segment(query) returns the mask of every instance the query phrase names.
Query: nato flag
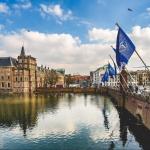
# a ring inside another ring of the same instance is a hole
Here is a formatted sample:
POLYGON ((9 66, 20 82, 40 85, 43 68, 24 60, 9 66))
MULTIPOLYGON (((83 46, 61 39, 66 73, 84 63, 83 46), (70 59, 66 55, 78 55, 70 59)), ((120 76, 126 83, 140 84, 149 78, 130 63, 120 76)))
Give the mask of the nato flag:
POLYGON ((116 70, 114 70, 114 68, 109 64, 108 63, 108 68, 109 76, 113 78, 115 75, 116 77, 116 70))
POLYGON ((108 82, 109 74, 108 70, 106 68, 106 70, 102 78, 101 82, 108 82))
MULTIPOLYGON (((112 47, 114 51, 116 54, 116 62, 119 69, 122 69, 120 68, 124 65, 123 62, 120 61, 124 58, 123 57, 119 52, 120 51, 118 51, 114 48, 112 47)), ((115 64, 114 66, 116 67, 115 64)), ((116 72, 116 74, 117 74, 117 73, 116 72)))
POLYGON ((124 65, 127 64, 130 58, 135 50, 135 47, 131 40, 129 38, 121 28, 119 27, 117 38, 116 47, 116 55, 120 55, 118 56, 119 58, 119 62, 123 63, 124 65), (117 54, 118 53, 120 54, 117 54))

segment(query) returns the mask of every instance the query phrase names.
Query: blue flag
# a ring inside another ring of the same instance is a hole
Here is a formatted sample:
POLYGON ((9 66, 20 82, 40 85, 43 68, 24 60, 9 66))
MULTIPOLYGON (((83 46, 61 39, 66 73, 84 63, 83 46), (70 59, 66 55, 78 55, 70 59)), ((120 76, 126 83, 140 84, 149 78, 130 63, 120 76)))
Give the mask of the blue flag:
POLYGON ((116 73, 117 74, 115 69, 109 64, 108 63, 108 68, 109 76, 113 78, 115 75, 116 77, 116 73))
MULTIPOLYGON (((116 64, 111 56, 110 56, 113 62, 115 71, 115 77, 117 74, 117 69, 116 64)), ((117 51, 112 47, 114 49, 115 53, 117 51)))
MULTIPOLYGON (((118 51, 114 48, 112 47, 114 51, 116 54, 116 61, 117 65, 121 70, 122 66, 124 66, 125 65, 123 61, 120 60, 123 60, 124 56, 123 58, 122 54, 118 53, 120 52, 118 51)), ((114 67, 116 71, 116 73, 117 75, 117 71, 116 66, 114 61, 114 67)))
POLYGON ((121 28, 119 27, 117 38, 116 47, 116 57, 117 61, 121 63, 120 65, 119 63, 120 67, 123 63, 124 65, 127 64, 130 58, 135 50, 135 47, 131 40, 129 38, 121 28))
POLYGON ((106 68, 106 70, 102 78, 101 82, 105 82, 103 83, 108 82, 109 74, 108 70, 106 68))

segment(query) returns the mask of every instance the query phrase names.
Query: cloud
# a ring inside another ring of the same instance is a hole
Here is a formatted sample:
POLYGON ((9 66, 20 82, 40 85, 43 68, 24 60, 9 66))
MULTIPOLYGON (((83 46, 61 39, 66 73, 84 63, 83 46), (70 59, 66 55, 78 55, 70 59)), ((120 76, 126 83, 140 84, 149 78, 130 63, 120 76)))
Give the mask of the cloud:
MULTIPOLYGON (((116 35, 116 30, 106 29, 101 28, 97 29, 93 28, 94 29, 89 30, 89 34, 96 30, 101 32, 97 32, 97 39, 95 34, 89 35, 89 39, 95 40, 99 39, 99 42, 93 43, 82 43, 79 37, 75 37, 70 34, 63 34, 65 33, 60 34, 54 33, 56 34, 51 34, 41 33, 37 31, 32 31, 28 32, 23 29, 18 32, 13 32, 8 34, 4 34, 0 33, 0 52, 1 56, 12 56, 16 58, 20 53, 20 49, 24 40, 25 49, 27 54, 37 58, 38 65, 42 65, 41 64, 49 66, 51 68, 65 68, 67 73, 78 73, 76 72, 87 74, 92 70, 94 70, 99 67, 107 63, 109 59, 109 53, 114 57, 114 53, 110 47, 110 43, 115 45, 116 35)), ((132 40, 135 44, 137 50, 145 61, 147 63, 149 63, 149 59, 150 53, 149 49, 150 37, 150 27, 143 28, 139 26, 134 26, 129 34, 132 40)), ((137 56, 134 54, 129 62, 129 66, 130 70, 134 66, 142 65, 137 56)))
POLYGON ((73 18, 72 13, 72 12, 73 11, 69 10, 66 12, 63 10, 59 4, 54 5, 50 5, 40 4, 40 12, 43 17, 48 16, 54 16, 58 18, 59 20, 64 21, 69 20, 73 18))
POLYGON ((146 10, 149 16, 150 14, 150 7, 146 9, 146 10))
POLYGON ((80 37, 73 37, 72 35, 68 34, 47 34, 34 31, 27 32, 27 31, 23 29, 18 32, 14 32, 6 35, 2 34, 0 34, 0 50, 1 56, 11 56, 16 57, 18 56, 20 52, 20 48, 23 42, 24 41, 27 54, 31 54, 33 56, 37 58, 39 64, 47 65, 52 68, 65 68, 67 72, 70 72, 75 73, 73 72, 88 73, 92 68, 92 70, 100 64, 106 62, 107 62, 107 53, 103 53, 107 50, 107 45, 97 44, 82 44, 79 38, 80 37))
POLYGON ((0 13, 8 14, 9 12, 9 8, 6 3, 0 3, 0 13))
POLYGON ((116 35, 117 35, 117 31, 115 30, 106 29, 98 28, 100 29, 94 28, 92 30, 88 30, 90 31, 88 32, 90 41, 96 41, 107 42, 114 43, 116 35))
POLYGON ((15 4, 12 6, 16 9, 28 9, 32 7, 32 6, 31 2, 27 1, 29 2, 24 2, 19 4, 15 4))
POLYGON ((130 34, 135 44, 137 49, 140 53, 142 56, 143 57, 144 57, 147 62, 149 62, 149 58, 148 57, 146 57, 150 55, 149 49, 150 37, 150 27, 141 28, 140 26, 135 26, 132 28, 132 32, 130 34))

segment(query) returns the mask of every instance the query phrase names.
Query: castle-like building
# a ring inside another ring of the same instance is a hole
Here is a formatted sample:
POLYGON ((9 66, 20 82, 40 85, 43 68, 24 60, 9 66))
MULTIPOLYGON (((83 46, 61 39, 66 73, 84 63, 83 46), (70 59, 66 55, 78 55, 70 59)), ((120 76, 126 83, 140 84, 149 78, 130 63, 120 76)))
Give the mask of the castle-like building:
MULTIPOLYGON (((30 55, 26 55, 25 52, 24 46, 22 46, 20 55, 17 58, 17 59, 10 57, 0 57, 0 92, 4 92, 21 93, 31 93, 35 91, 37 87, 43 87, 47 84, 46 82, 47 74, 49 70, 49 68, 46 69, 46 67, 38 67, 37 64, 36 58, 35 58, 30 55)), ((59 76, 59 79, 61 78, 62 81, 63 76, 59 76)), ((58 83, 59 85, 60 81, 58 81, 57 85, 58 83)), ((63 82, 60 84, 64 84, 63 82)))

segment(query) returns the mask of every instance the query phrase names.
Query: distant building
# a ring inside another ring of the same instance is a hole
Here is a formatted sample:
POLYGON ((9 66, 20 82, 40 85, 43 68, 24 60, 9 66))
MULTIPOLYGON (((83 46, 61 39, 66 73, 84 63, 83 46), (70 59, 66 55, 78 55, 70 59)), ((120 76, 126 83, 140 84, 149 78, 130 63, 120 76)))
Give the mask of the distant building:
POLYGON ((93 87, 97 87, 101 84, 101 80, 104 74, 107 67, 107 65, 105 65, 103 66, 98 68, 94 71, 93 72, 92 77, 93 75, 93 79, 92 82, 93 80, 92 85, 93 87))
POLYGON ((90 85, 90 76, 86 75, 74 74, 75 75, 70 75, 70 82, 71 82, 69 86, 72 87, 84 87, 82 88, 86 87, 89 87, 90 85))
POLYGON ((136 71, 137 77, 137 83, 138 85, 142 85, 147 86, 148 85, 149 87, 150 83, 150 75, 149 71, 145 70, 138 70, 136 71))
MULTIPOLYGON (((91 75, 92 75, 93 79, 92 80, 92 86, 95 87, 99 87, 100 85, 104 85, 104 83, 101 82, 103 76, 105 72, 107 67, 109 66, 107 65, 103 65, 105 66, 100 67, 94 71, 93 71, 91 75)), ((106 86, 113 86, 111 87, 116 86, 118 86, 119 80, 119 75, 118 75, 114 78, 109 77, 108 83, 107 81, 105 84, 106 86)))
MULTIPOLYGON (((136 71, 129 71, 128 74, 128 84, 137 85, 150 86, 150 73, 148 71, 144 70, 138 70, 136 71)), ((97 87, 99 87, 99 85, 104 85, 104 83, 101 82, 103 76, 107 67, 107 65, 102 66, 104 67, 100 67, 94 71, 90 72, 90 77, 92 82, 92 86, 97 87)), ((117 76, 114 78, 109 77, 108 83, 107 81, 105 84, 106 86, 118 86, 120 81, 120 76, 118 73, 117 76)))
MULTIPOLYGON (((30 93, 35 91, 37 89, 35 88, 43 87, 47 87, 47 80, 50 71, 49 68, 43 67, 44 66, 38 67, 37 64, 36 58, 35 58, 30 55, 26 55, 25 53, 24 46, 23 48, 22 46, 20 55, 17 58, 17 59, 10 57, 0 57, 0 92, 4 92, 21 93, 30 93)), ((56 84, 56 86, 64 86, 64 74, 59 72, 58 73, 58 80, 56 84)))
POLYGON ((65 87, 65 69, 56 69, 57 77, 57 81, 55 86, 58 88, 62 88, 65 87))

